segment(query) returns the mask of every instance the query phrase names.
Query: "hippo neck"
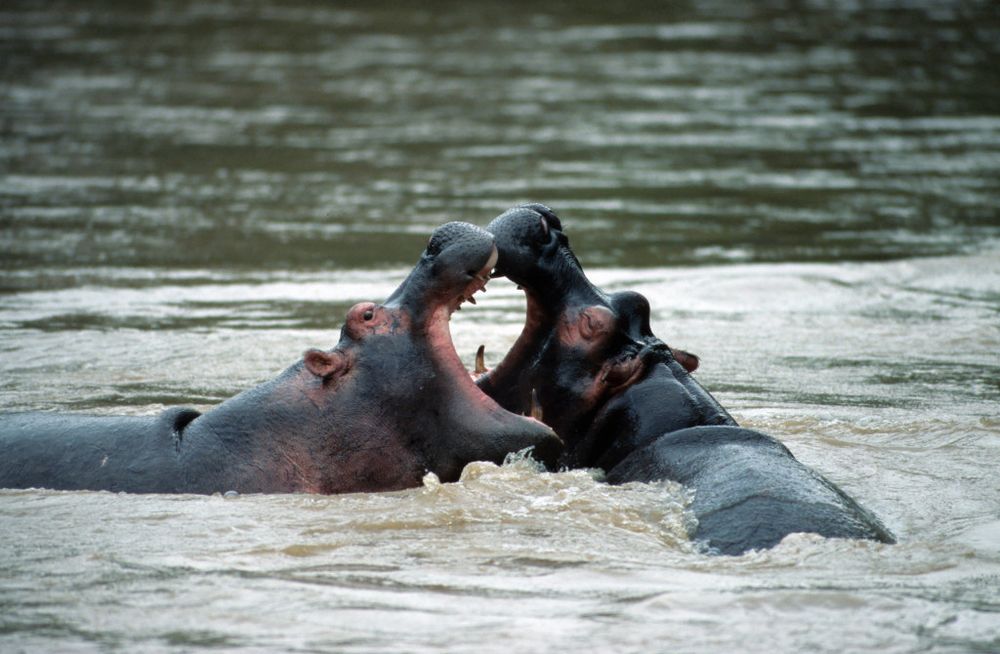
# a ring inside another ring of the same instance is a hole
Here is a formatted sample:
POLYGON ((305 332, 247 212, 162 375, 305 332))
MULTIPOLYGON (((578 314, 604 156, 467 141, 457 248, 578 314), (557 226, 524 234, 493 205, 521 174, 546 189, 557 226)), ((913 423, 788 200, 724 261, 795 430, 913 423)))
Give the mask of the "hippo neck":
POLYGON ((231 489, 242 489, 246 492, 322 492, 324 471, 310 463, 317 458, 311 455, 322 448, 324 439, 318 410, 301 391, 304 367, 301 361, 287 369, 278 377, 242 392, 195 419, 179 435, 178 452, 185 469, 185 474, 193 479, 211 480, 209 485, 194 492, 224 492, 231 489), (264 469, 279 469, 284 471, 279 482, 274 474, 261 474, 264 469), (226 465, 210 470, 202 468, 224 459, 226 465), (297 425, 292 435, 285 428, 289 423, 297 425))
POLYGON ((414 323, 414 332, 422 334, 429 346, 430 355, 438 372, 443 374, 448 381, 447 390, 455 393, 466 402, 490 412, 499 411, 501 407, 478 387, 459 357, 454 346, 449 327, 449 308, 443 305, 431 310, 424 323, 414 323))
POLYGON ((552 324, 569 310, 598 305, 611 308, 609 296, 596 286, 590 282, 579 263, 568 249, 562 247, 549 262, 551 270, 545 275, 546 283, 536 284, 523 284, 529 297, 529 310, 535 309, 539 315, 534 319, 552 324), (535 300, 533 307, 530 301, 532 295, 535 300))
POLYGON ((425 296, 432 283, 432 264, 425 255, 404 280, 387 299, 382 306, 389 308, 403 308, 412 316, 414 324, 425 323, 433 318, 425 300, 425 296))

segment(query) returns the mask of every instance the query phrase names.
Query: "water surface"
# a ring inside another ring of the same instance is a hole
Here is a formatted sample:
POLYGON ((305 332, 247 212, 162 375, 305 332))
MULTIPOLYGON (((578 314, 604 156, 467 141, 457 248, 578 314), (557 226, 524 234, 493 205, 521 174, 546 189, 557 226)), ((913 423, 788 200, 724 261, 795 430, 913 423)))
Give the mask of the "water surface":
MULTIPOLYGON (((686 491, 670 484, 608 487, 596 471, 542 472, 523 459, 501 467, 473 464, 459 483, 370 495, 201 497, 0 490, 0 651, 534 651, 959 652, 1000 650, 1000 412, 1000 68, 1000 13, 988 2, 549 3, 448 4, 200 3, 166 0, 155 3, 5 3, 0 19, 0 408, 150 414, 177 404, 204 409, 287 368, 309 347, 332 347, 347 309, 357 301, 385 299, 410 268, 436 225, 457 218, 482 225, 512 204, 533 199, 555 206, 588 273, 608 290, 637 289, 653 302, 653 329, 666 341, 702 356, 698 377, 744 425, 765 430, 880 516, 901 541, 895 547, 794 535, 773 550, 736 557, 705 557, 689 543, 686 491)), ((523 298, 512 285, 497 279, 478 303, 453 319, 453 340, 466 363, 481 342, 493 364, 512 343, 523 320, 523 298)))

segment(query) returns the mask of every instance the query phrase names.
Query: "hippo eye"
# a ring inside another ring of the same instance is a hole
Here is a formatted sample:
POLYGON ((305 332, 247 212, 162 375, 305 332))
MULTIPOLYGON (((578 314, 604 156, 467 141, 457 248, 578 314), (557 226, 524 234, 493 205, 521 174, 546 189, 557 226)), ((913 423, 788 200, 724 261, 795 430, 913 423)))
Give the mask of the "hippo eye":
POLYGON ((373 311, 370 309, 363 314, 363 318, 365 321, 369 321, 373 319, 374 315, 373 311))

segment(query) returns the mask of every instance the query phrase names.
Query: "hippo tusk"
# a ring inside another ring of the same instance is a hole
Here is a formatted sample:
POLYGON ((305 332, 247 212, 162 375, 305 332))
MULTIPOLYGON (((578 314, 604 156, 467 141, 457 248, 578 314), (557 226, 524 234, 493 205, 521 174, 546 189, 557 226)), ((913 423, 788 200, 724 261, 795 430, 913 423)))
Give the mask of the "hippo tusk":
POLYGON ((474 373, 478 376, 487 372, 485 365, 484 357, 485 345, 481 344, 477 350, 475 358, 475 364, 474 373))
POLYGON ((540 422, 543 422, 543 412, 537 398, 537 394, 534 387, 531 392, 531 402, 529 415, 540 422))

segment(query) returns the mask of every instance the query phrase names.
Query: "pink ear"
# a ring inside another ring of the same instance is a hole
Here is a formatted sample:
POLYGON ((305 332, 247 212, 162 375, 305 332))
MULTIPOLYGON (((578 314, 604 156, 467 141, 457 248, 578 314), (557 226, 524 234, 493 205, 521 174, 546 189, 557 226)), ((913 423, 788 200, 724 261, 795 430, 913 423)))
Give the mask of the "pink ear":
POLYGON ((671 348, 675 360, 683 366, 688 373, 694 372, 698 368, 700 361, 698 356, 676 348, 671 348))
POLYGON ((615 319, 614 314, 607 308, 600 306, 593 306, 585 308, 581 313, 579 321, 579 330, 580 334, 585 340, 590 341, 596 338, 605 336, 611 329, 615 319))
POLYGON ((317 349, 311 349, 304 353, 304 363, 306 367, 310 372, 318 377, 326 378, 342 369, 344 363, 343 356, 336 352, 324 352, 317 349))

